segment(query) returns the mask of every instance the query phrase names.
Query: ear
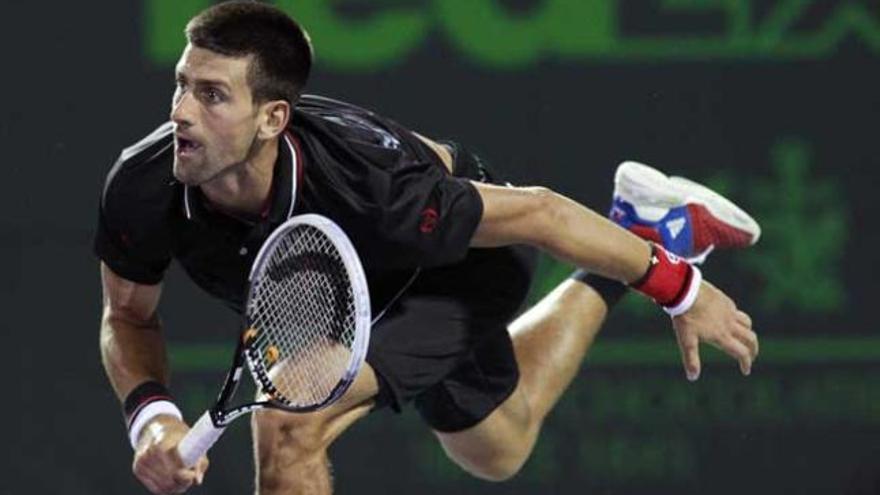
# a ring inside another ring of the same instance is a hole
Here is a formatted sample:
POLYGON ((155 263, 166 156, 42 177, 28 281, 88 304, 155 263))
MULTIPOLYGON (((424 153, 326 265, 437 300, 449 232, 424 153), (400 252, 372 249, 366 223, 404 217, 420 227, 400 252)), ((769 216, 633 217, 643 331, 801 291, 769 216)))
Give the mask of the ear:
POLYGON ((282 133, 289 123, 291 114, 291 107, 289 103, 283 100, 276 100, 262 104, 259 110, 260 122, 257 135, 259 139, 266 140, 273 139, 282 133))

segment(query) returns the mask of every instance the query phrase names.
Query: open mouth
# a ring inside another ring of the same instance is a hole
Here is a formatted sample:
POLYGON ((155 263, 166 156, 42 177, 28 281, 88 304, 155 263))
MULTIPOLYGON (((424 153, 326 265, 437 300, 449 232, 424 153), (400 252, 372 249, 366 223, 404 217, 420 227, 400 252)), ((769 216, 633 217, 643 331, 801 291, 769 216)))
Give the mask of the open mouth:
POLYGON ((198 150, 201 146, 199 143, 193 140, 180 137, 181 136, 175 136, 175 145, 177 153, 181 155, 187 155, 192 153, 198 150))

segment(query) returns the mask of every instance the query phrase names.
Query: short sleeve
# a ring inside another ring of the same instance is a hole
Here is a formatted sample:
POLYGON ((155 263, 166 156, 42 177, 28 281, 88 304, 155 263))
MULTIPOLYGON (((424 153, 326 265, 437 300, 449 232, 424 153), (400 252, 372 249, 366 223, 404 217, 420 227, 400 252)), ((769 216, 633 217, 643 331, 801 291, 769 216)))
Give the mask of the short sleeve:
POLYGON ((469 179, 452 176, 435 152, 412 132, 392 120, 353 105, 319 97, 309 97, 300 102, 294 121, 303 146, 305 184, 301 209, 328 216, 342 227, 352 240, 367 269, 389 270, 452 264, 464 258, 483 212, 482 199, 469 179))
POLYGON ((120 176, 118 163, 108 177, 99 208, 97 226, 93 244, 94 254, 116 274, 130 281, 147 285, 154 285, 161 281, 171 260, 171 251, 167 236, 161 227, 162 214, 155 208, 157 201, 145 201, 138 190, 125 191, 137 184, 120 176))
POLYGON ((162 281, 165 271, 170 263, 170 257, 140 252, 132 243, 132 237, 123 229, 114 228, 107 220, 102 207, 99 212, 98 224, 93 246, 96 256, 102 261, 116 274, 127 280, 146 285, 154 285, 162 281))
POLYGON ((333 160, 323 153, 321 159, 306 165, 306 174, 309 209, 326 215, 338 223, 352 239, 366 268, 382 270, 452 264, 464 258, 483 212, 483 204, 478 192, 469 180, 452 176, 438 162, 415 160, 398 150, 359 148, 357 155, 352 155, 350 160, 333 160))
POLYGON ((376 218, 364 219, 372 221, 379 227, 372 232, 370 252, 384 261, 389 268, 399 268, 398 263, 407 266, 414 265, 427 267, 451 264, 459 261, 465 257, 474 233, 482 216, 483 204, 478 192, 469 180, 451 176, 432 164, 427 172, 405 171, 392 175, 389 194, 384 206, 376 218))

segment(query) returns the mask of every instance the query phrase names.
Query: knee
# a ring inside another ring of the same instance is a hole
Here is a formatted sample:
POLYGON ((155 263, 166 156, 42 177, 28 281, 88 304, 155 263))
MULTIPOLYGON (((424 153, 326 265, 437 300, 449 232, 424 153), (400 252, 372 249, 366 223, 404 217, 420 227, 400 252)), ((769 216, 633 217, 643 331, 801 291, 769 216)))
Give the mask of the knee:
POLYGON ((541 421, 533 415, 521 387, 517 387, 513 394, 500 406, 478 424, 466 430, 450 433, 436 432, 437 436, 448 457, 470 474, 483 480, 500 482, 508 480, 518 473, 531 455, 541 429, 541 421))
POLYGON ((497 482, 501 482, 509 480, 519 473, 530 455, 532 449, 518 448, 508 448, 502 452, 496 452, 473 459, 466 463, 458 462, 467 472, 476 477, 486 481, 497 482))
POLYGON ((519 473, 531 454, 534 444, 534 439, 525 436, 521 438, 509 438, 502 442, 483 442, 475 446, 454 448, 443 442, 443 446, 449 458, 470 474, 485 481, 500 482, 507 481, 519 473))

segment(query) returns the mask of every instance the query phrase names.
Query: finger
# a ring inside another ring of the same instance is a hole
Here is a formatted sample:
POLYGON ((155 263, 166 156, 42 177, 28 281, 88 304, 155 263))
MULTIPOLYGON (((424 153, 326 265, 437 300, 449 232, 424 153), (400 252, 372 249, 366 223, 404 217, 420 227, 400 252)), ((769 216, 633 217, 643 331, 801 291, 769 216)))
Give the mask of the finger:
POLYGON ((732 357, 738 360, 741 372, 744 376, 748 376, 751 371, 752 358, 749 349, 741 342, 737 339, 732 337, 723 341, 722 349, 732 357))
POLYGON ((162 477, 153 472, 147 472, 137 477, 152 494, 163 495, 167 493, 166 485, 162 481, 162 477))
POLYGON ((752 320, 750 316, 746 313, 742 311, 736 311, 736 317, 737 321, 746 327, 746 328, 751 329, 752 325, 752 320))
POLYGON ((187 490, 197 481, 197 475, 195 470, 187 468, 188 469, 181 469, 175 472, 172 477, 175 491, 175 493, 181 493, 187 490))
POLYGON ((167 476, 158 478, 155 481, 156 486, 161 490, 157 493, 166 494, 178 494, 186 492, 192 485, 192 482, 183 482, 177 478, 176 474, 171 476, 170 480, 167 476))
POLYGON ((752 362, 757 358, 759 351, 759 344, 757 336, 754 331, 742 329, 741 331, 734 333, 734 337, 736 338, 748 348, 752 362))
POLYGON ((132 470, 136 478, 153 494, 159 494, 163 493, 160 486, 159 477, 154 469, 152 469, 144 459, 135 462, 132 470))
POLYGON ((151 493, 157 495, 161 495, 164 493, 159 487, 157 483, 152 479, 147 479, 139 478, 141 482, 147 489, 151 493))
POLYGON ((162 472, 167 483, 166 488, 169 493, 182 493, 192 486, 195 481, 195 474, 194 470, 184 466, 176 448, 169 448, 163 452, 160 458, 162 465, 161 473, 162 472))
POLYGON ((195 474, 191 473, 187 476, 181 476, 178 471, 185 471, 181 469, 177 470, 167 468, 167 464, 160 458, 150 462, 144 462, 140 467, 140 473, 142 473, 144 480, 149 480, 152 487, 151 492, 159 494, 171 494, 184 493, 193 483, 195 474))
POLYGON ((683 364, 686 374, 688 380, 693 382, 699 378, 701 367, 699 352, 699 338, 694 334, 689 334, 683 335, 678 332, 676 334, 681 353, 683 364))
POLYGON ((207 457, 203 456, 199 461, 195 467, 196 475, 196 484, 200 486, 203 482, 204 476, 209 466, 209 461, 207 457))

